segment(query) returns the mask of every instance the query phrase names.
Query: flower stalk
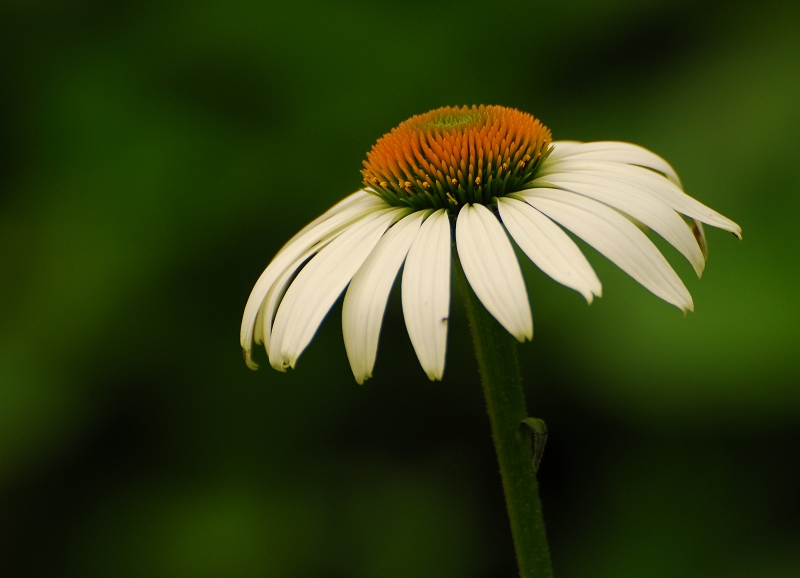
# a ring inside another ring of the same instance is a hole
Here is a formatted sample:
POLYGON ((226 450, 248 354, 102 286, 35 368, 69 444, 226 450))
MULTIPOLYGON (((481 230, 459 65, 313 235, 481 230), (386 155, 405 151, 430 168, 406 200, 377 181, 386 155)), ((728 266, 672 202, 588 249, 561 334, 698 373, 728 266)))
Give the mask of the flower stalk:
POLYGON ((523 421, 528 419, 521 380, 516 341, 495 319, 480 302, 464 274, 456 254, 454 260, 469 320, 503 486, 519 571, 521 578, 551 578, 553 574, 539 496, 530 431, 523 421))

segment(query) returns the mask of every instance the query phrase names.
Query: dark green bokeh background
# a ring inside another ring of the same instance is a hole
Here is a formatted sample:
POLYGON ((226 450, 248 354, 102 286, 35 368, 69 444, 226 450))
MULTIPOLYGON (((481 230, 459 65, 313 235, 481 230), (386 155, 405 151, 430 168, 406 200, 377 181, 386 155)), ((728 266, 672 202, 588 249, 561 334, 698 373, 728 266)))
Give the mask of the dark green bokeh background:
POLYGON ((628 0, 536 3, 313 1, 274 2, 5 0, 0 7, 0 490, 0 572, 3 576, 306 577, 512 577, 515 570, 497 471, 461 302, 454 296, 446 376, 442 383, 428 383, 411 350, 396 294, 389 305, 374 380, 357 387, 348 368, 341 337, 340 306, 334 309, 294 372, 247 371, 238 346, 239 319, 251 286, 283 241, 358 184, 361 159, 378 136, 412 114, 447 104, 495 103, 518 107, 542 118, 557 139, 620 139, 645 145, 673 162, 690 193, 743 225, 744 242, 710 229, 711 258, 701 283, 674 251, 665 250, 693 294, 697 311, 684 318, 587 248, 604 284, 604 297, 591 306, 526 263, 537 336, 520 348, 532 414, 546 418, 552 433, 539 476, 558 577, 795 577, 800 570, 798 283, 800 11, 796 2, 730 4, 628 0))

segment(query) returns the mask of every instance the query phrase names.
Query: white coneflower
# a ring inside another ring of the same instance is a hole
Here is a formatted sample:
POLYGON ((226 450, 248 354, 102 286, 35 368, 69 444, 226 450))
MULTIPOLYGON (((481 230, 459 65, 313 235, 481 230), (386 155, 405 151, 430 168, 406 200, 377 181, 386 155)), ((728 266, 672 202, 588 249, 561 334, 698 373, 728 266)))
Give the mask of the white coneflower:
POLYGON ((583 254, 564 228, 591 245, 654 294, 685 311, 694 308, 688 290, 657 248, 632 220, 651 228, 685 256, 700 276, 707 258, 702 222, 740 235, 740 226, 684 193, 676 173, 664 159, 637 145, 619 142, 552 142, 550 130, 529 114, 501 106, 445 107, 409 119, 378 140, 364 162, 364 188, 353 193, 300 231, 281 249, 258 280, 245 308, 240 337, 247 364, 254 369, 252 342, 264 344, 272 367, 281 370, 294 366, 339 295, 348 287, 343 306, 343 336, 352 371, 359 384, 372 375, 387 297, 402 266, 402 306, 407 329, 419 361, 430 380, 443 378, 450 300, 451 248, 453 238, 467 280, 486 309, 520 342, 533 337, 532 317, 525 285, 509 236, 540 269, 557 281, 581 293, 588 302, 601 294, 601 283, 583 254))

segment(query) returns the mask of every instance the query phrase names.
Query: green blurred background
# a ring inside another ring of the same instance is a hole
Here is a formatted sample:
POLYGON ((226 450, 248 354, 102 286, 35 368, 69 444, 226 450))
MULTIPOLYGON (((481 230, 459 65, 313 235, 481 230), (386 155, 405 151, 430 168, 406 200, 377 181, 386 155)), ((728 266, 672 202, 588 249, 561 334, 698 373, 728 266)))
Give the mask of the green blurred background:
POLYGON ((411 350, 396 293, 390 301, 374 379, 358 387, 345 360, 338 304, 293 373, 246 370, 237 341, 242 309, 253 283, 279 247, 308 221, 359 186, 361 161, 377 137, 410 115, 448 104, 505 104, 536 114, 560 139, 632 141, 670 159, 691 194, 743 225, 744 242, 710 229, 711 258, 701 283, 674 251, 666 251, 694 296, 696 312, 684 317, 587 248, 604 284, 604 297, 591 305, 526 264, 537 336, 520 349, 531 412, 547 420, 551 433, 539 479, 558 577, 794 577, 800 575, 800 388, 798 280, 800 5, 786 1, 742 4, 622 0, 524 3, 295 0, 291 2, 175 0, 5 0, 0 6, 0 483, 0 574, 4 576, 303 577, 513 577, 515 568, 495 460, 460 298, 454 296, 446 378, 428 383, 411 350))

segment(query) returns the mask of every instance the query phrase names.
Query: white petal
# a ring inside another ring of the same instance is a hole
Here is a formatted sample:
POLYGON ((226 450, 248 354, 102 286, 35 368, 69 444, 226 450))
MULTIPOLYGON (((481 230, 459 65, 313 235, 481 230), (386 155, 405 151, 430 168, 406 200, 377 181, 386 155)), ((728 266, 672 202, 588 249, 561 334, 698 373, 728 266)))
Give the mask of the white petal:
POLYGON ((373 211, 351 225, 309 261, 291 284, 282 299, 275 318, 269 350, 270 364, 281 371, 294 366, 298 358, 310 342, 328 311, 380 239, 393 220, 409 212, 404 209, 391 208, 373 211))
POLYGON ((270 339, 274 316, 287 289, 297 272, 305 262, 336 238, 338 234, 319 243, 302 254, 289 266, 288 266, 274 282, 265 296, 256 320, 254 335, 255 343, 263 343, 267 353, 269 353, 270 339))
POLYGON ((351 282, 344 299, 342 324, 344 341, 349 361, 356 380, 360 384, 371 377, 376 357, 381 326, 387 302, 392 286, 422 223, 427 212, 419 211, 405 217, 390 228, 384 235, 356 274, 351 282))
POLYGON ((693 218, 691 221, 692 222, 691 229, 694 236, 703 255, 704 259, 708 259, 708 247, 706 235, 704 230, 703 223, 693 218))
POLYGON ((690 294, 664 257, 642 231, 616 211, 601 203, 580 195, 557 189, 536 188, 512 195, 527 202, 586 241, 649 290, 659 297, 683 310, 694 310, 690 294))
POLYGON ((440 209, 429 216, 422 225, 407 256, 402 279, 402 300, 405 323, 413 346, 422 367, 430 380, 441 380, 444 370, 449 312, 451 265, 451 238, 449 217, 444 209, 440 209))
POLYGON ((359 208, 364 209, 386 207, 386 203, 380 199, 377 195, 370 193, 365 190, 359 190, 344 198, 299 231, 280 249, 276 256, 280 254, 283 250, 294 244, 295 241, 304 236, 318 225, 331 218, 344 212, 348 212, 352 210, 359 212, 359 208))
MULTIPOLYGON (((630 143, 615 141, 600 141, 598 142, 582 143, 578 146, 559 147, 544 160, 546 165, 568 158, 572 160, 587 160, 610 161, 650 168, 663 174, 669 179, 679 186, 681 185, 679 177, 671 165, 664 159, 646 148, 630 143)), ((570 146, 576 143, 569 142, 570 146)))
MULTIPOLYGON (((316 252, 353 222, 376 209, 387 206, 385 202, 373 195, 363 191, 359 191, 349 196, 305 227, 282 247, 259 278, 250 294, 243 316, 240 335, 240 340, 248 366, 254 369, 258 366, 252 361, 252 347, 255 325, 267 297, 277 280, 285 277, 288 270, 294 271, 306 259, 298 260, 301 255, 316 252)), ((267 327, 265 332, 259 329, 259 341, 263 340, 266 345, 269 340, 269 329, 273 320, 271 315, 263 319, 262 327, 267 327)), ((282 291, 273 291, 279 301, 282 291)))
POLYGON ((591 161, 573 161, 568 159, 560 163, 555 163, 540 171, 536 176, 567 172, 572 173, 578 172, 637 185, 648 191, 651 195, 656 196, 676 211, 689 217, 721 229, 726 230, 741 238, 741 229, 738 224, 703 204, 687 194, 678 186, 664 177, 646 168, 613 162, 591 161))
POLYGON ((566 149, 572 146, 584 144, 580 141, 572 141, 562 140, 560 141, 554 141, 551 143, 554 151, 558 151, 560 155, 566 152, 566 149))
POLYGON ((456 231, 456 244, 459 257, 465 274, 473 290, 488 311, 520 342, 532 339, 533 328, 531 312, 524 282, 514 250, 501 224, 491 211, 482 205, 474 204, 462 207, 457 218, 456 231))
POLYGON ((591 303, 594 295, 601 296, 602 286, 591 266, 576 244, 562 229, 546 216, 526 203, 510 197, 498 198, 498 207, 502 220, 512 237, 531 260, 545 273, 558 282, 579 292, 591 303))
POLYGON ((685 221, 670 207, 657 197, 650 194, 637 185, 574 172, 547 175, 531 182, 538 186, 559 188, 577 193, 597 200, 625 213, 655 231, 683 254, 692 265, 699 278, 705 266, 705 259, 697 241, 685 221))

